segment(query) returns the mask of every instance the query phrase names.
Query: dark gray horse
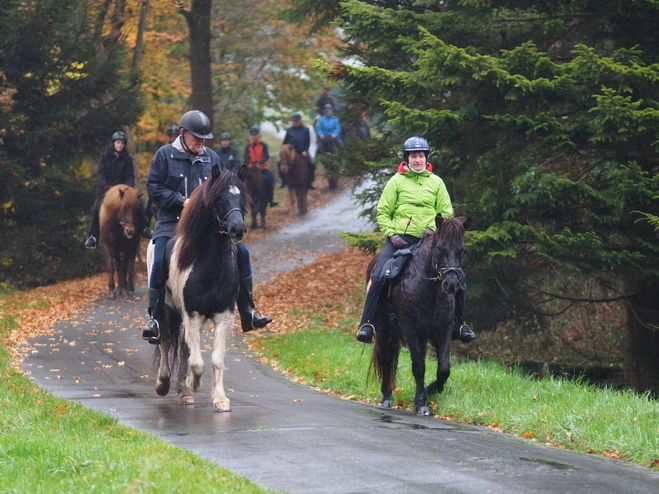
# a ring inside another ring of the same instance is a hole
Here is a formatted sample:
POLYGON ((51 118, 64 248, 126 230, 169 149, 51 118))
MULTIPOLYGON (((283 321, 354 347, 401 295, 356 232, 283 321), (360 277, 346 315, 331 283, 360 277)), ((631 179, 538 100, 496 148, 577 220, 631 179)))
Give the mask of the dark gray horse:
POLYGON ((436 232, 425 234, 419 247, 407 264, 399 278, 390 288, 390 296, 383 298, 374 321, 376 329, 372 360, 373 369, 382 382, 383 408, 392 407, 398 359, 401 346, 405 345, 409 348, 412 362, 412 370, 416 384, 415 407, 419 415, 430 415, 426 395, 442 391, 450 373, 449 355, 452 336, 458 325, 455 315, 455 295, 460 288, 466 289, 464 275, 460 263, 465 247, 465 231, 471 224, 471 218, 443 218, 439 215, 436 219, 436 232), (438 361, 437 379, 428 386, 424 387, 425 361, 428 343, 435 349, 438 361))

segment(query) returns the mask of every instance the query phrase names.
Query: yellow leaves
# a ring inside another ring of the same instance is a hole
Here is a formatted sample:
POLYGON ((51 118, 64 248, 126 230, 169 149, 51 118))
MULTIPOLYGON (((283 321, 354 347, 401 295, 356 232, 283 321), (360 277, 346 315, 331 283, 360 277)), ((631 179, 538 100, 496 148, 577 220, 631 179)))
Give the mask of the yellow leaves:
POLYGON ((535 434, 531 431, 529 431, 522 434, 521 433, 521 437, 528 439, 532 438, 534 435, 535 434))

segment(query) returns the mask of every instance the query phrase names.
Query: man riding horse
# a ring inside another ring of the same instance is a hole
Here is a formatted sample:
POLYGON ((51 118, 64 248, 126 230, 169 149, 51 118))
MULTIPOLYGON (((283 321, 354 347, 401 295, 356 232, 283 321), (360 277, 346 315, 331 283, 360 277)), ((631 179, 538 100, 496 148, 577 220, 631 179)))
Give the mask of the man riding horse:
MULTIPOLYGON (((150 318, 143 332, 143 338, 153 344, 158 344, 160 335, 158 318, 164 305, 163 282, 161 275, 161 264, 168 241, 173 237, 183 209, 188 204, 190 195, 194 189, 211 177, 211 170, 214 165, 224 168, 222 162, 216 153, 204 145, 206 139, 213 139, 210 119, 201 111, 194 110, 186 113, 179 119, 180 135, 173 143, 162 146, 153 157, 147 179, 147 189, 150 196, 159 208, 153 239, 155 246, 154 260, 149 281, 148 308, 150 318)), ((248 250, 241 242, 237 250, 237 259, 242 280, 239 291, 237 304, 241 319, 242 330, 245 332, 264 327, 272 321, 272 317, 259 315, 252 299, 252 274, 248 250)))
MULTIPOLYGON (((309 154, 310 141, 310 133, 309 128, 302 124, 302 117, 300 113, 294 113, 291 118, 292 124, 286 131, 283 144, 289 144, 294 148, 296 152, 304 158, 307 164, 309 171, 309 189, 315 189, 313 183, 315 179, 315 164, 313 163, 309 154)), ((285 179, 280 174, 282 181, 280 188, 286 187, 285 179)))

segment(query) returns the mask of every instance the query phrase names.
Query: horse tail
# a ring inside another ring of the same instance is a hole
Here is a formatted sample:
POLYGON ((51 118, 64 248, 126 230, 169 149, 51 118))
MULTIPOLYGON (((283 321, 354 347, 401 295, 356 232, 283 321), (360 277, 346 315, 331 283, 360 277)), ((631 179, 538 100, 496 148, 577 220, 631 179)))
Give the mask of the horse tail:
POLYGON ((376 329, 376 336, 374 339, 373 349, 367 373, 367 382, 375 377, 388 389, 395 390, 396 378, 396 374, 395 370, 398 368, 398 364, 400 349, 399 345, 393 346, 390 341, 393 336, 389 330, 381 325, 380 329, 376 329), (386 373, 389 377, 387 383, 383 383, 386 373))

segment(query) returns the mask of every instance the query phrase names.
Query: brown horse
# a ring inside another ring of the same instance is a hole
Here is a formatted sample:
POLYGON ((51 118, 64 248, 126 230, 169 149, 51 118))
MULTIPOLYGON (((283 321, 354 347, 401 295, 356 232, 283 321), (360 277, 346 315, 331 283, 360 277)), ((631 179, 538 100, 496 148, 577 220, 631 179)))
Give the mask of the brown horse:
POLYGON ((307 211, 307 198, 309 170, 308 166, 304 157, 298 154, 291 145, 287 144, 280 147, 279 154, 278 169, 289 190, 289 196, 291 208, 291 212, 295 211, 296 205, 298 213, 303 216, 307 211))
POLYGON ((141 232, 146 225, 141 224, 142 220, 139 213, 141 193, 132 187, 122 184, 111 187, 106 193, 100 211, 100 235, 105 248, 108 277, 108 285, 111 298, 134 291, 134 264, 139 245, 141 232), (115 282, 114 277, 115 271, 117 276, 117 289, 115 292, 115 282))

